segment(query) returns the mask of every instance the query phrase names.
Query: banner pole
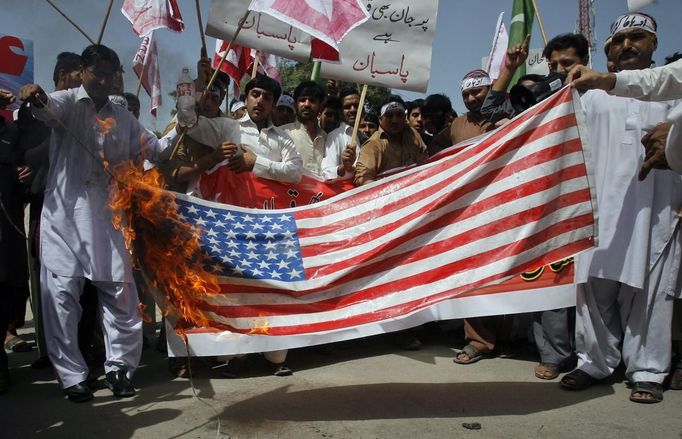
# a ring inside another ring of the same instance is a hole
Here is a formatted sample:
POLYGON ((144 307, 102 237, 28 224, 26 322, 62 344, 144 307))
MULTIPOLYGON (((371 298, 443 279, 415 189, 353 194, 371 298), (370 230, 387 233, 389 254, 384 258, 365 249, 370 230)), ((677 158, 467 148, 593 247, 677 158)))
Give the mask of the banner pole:
POLYGON ((358 110, 352 134, 351 144, 356 144, 356 150, 357 148, 357 135, 359 130, 359 126, 361 121, 363 112, 365 99, 368 87, 367 84, 364 84, 361 91, 360 100, 358 106, 358 110))
POLYGON ((101 44, 102 38, 103 40, 103 35, 108 21, 113 4, 113 0, 110 0, 109 3, 104 19, 104 20, 101 26, 100 32, 98 37, 97 44, 101 44))
POLYGON ((532 0, 533 5, 538 22, 538 23, 540 29, 544 44, 544 46, 546 46, 548 42, 547 35, 546 35, 544 27, 539 8, 538 7, 536 0, 532 0))
POLYGON ((72 20, 63 12, 60 10, 58 6, 54 4, 52 0, 46 0, 51 6, 71 24, 92 44, 95 44, 95 41, 79 26, 72 20))
POLYGON ((256 77, 258 69, 259 63, 258 49, 255 52, 256 57, 255 55, 254 59, 251 73, 251 77, 252 79, 256 77))
POLYGON ((203 49, 205 53, 208 53, 206 43, 202 20, 199 0, 195 0, 196 9, 199 29, 202 46, 203 49))

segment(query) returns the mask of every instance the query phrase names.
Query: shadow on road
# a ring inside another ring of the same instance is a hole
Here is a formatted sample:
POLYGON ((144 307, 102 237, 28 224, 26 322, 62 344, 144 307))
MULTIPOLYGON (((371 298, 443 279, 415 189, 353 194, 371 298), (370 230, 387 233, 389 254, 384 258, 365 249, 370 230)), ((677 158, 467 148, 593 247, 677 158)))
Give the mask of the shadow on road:
POLYGON ((450 418, 480 416, 522 415, 555 409, 580 403, 592 399, 599 398, 615 393, 610 385, 597 386, 582 392, 571 392, 560 389, 558 383, 496 382, 467 383, 395 383, 352 385, 288 392, 289 386, 284 386, 277 389, 234 404, 226 408, 220 418, 237 422, 258 422, 263 420, 300 421, 323 421, 428 418, 450 418))

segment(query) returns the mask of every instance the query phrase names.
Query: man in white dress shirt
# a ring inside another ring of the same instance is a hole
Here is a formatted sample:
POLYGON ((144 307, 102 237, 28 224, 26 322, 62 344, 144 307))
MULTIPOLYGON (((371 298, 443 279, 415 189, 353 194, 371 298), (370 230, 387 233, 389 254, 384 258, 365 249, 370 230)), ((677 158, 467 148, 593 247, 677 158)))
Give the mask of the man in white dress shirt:
MULTIPOLYGON (((266 76, 259 75, 247 83, 245 88, 247 112, 239 121, 241 128, 241 145, 229 145, 228 166, 235 172, 251 172, 256 176, 289 183, 296 183, 300 181, 303 170, 302 161, 294 143, 284 130, 273 125, 271 117, 274 106, 281 93, 281 87, 276 81, 266 76)), ((275 376, 288 376, 294 372, 285 364, 288 349, 263 353, 275 376)), ((237 377, 246 363, 241 357, 231 359, 222 375, 229 378, 237 377)))
POLYGON ((157 160, 164 146, 147 132, 129 112, 108 99, 120 61, 114 51, 102 45, 91 45, 82 54, 82 87, 55 92, 47 96, 40 86, 33 84, 22 87, 21 98, 32 105, 34 115, 53 128, 50 144, 50 163, 41 220, 41 281, 43 312, 49 358, 69 399, 76 402, 86 401, 94 397, 87 383, 88 369, 78 348, 77 328, 81 312, 79 297, 86 279, 91 280, 99 294, 106 348, 105 383, 117 397, 128 397, 136 394, 131 380, 140 358, 142 343, 142 324, 138 309, 138 296, 133 279, 131 261, 121 233, 114 228, 108 203, 111 178, 104 170, 104 160, 112 167, 123 162, 133 161, 141 167, 144 159, 157 160))
MULTIPOLYGON (((610 376, 622 359, 626 367, 626 377, 632 384, 631 401, 651 404, 662 400, 662 383, 668 373, 671 357, 671 321, 682 247, 680 240, 677 211, 682 205, 682 178, 669 170, 657 170, 643 181, 638 181, 638 172, 644 160, 644 151, 638 143, 645 131, 665 119, 670 104, 652 103, 611 96, 598 89, 584 93, 582 100, 590 142, 591 163, 599 211, 599 244, 597 248, 577 256, 575 280, 578 285, 576 313, 576 351, 578 355, 578 368, 564 377, 561 382, 562 387, 573 390, 582 390, 610 376)), ((657 45, 655 20, 646 14, 633 13, 619 17, 612 26, 610 56, 622 71, 648 68, 657 45)))

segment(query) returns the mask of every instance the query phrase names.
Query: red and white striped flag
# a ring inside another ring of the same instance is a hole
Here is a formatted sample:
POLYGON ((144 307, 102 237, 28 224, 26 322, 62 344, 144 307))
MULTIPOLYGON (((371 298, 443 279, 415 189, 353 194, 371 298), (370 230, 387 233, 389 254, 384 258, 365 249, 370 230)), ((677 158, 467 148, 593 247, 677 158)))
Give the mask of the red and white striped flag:
POLYGON ((270 15, 303 31, 323 41, 338 51, 338 44, 348 32, 366 21, 370 16, 368 11, 360 0, 252 0, 248 9, 270 15))
POLYGON ((173 31, 180 32, 184 29, 184 23, 176 0, 125 0, 121 10, 124 16, 132 23, 134 32, 139 36, 144 36, 156 29, 163 28, 167 28, 173 31))
MULTIPOLYGON (((248 69, 252 62, 251 57, 251 49, 236 44, 232 44, 228 53, 220 69, 232 79, 234 90, 234 96, 238 97, 240 93, 239 90, 239 84, 248 71, 248 69)), ((220 40, 216 40, 216 46, 213 61, 213 68, 217 69, 229 43, 226 41, 220 40)))
MULTIPOLYGON (((205 297, 201 307, 212 327, 188 331, 191 349, 199 355, 265 351, 348 339, 414 326, 429 318, 468 317, 506 312, 496 304, 509 299, 508 293, 488 294, 478 307, 458 312, 452 304, 465 306, 472 290, 574 255, 593 246, 596 240, 595 197, 590 188, 574 105, 578 98, 568 87, 469 147, 440 160, 395 174, 312 205, 278 210, 247 209, 178 195, 176 200, 181 217, 202 229, 201 240, 206 256, 205 269, 219 277, 222 293, 205 297)), ((566 307, 575 296, 570 287, 561 300, 550 300, 551 292, 526 302, 515 302, 512 313, 566 307)))
POLYGON ((142 38, 142 42, 133 60, 133 70, 139 79, 141 77, 141 84, 151 99, 151 104, 150 113, 156 118, 157 109, 162 103, 160 73, 158 65, 158 53, 156 41, 153 37, 153 32, 146 36, 142 38))

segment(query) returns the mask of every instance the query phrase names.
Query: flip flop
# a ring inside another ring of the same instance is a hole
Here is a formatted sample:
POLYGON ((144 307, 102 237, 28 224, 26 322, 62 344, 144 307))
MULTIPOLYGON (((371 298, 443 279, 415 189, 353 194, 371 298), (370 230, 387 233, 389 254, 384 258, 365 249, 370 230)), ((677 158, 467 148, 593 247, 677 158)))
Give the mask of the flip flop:
POLYGON ((602 380, 594 378, 587 373, 579 369, 575 369, 563 377, 560 382, 561 387, 568 390, 584 390, 592 386, 592 385, 599 384, 602 380))
POLYGON ((660 403, 663 399, 663 388, 660 383, 648 382, 635 382, 634 381, 629 399, 633 402, 647 404, 660 403), (641 396, 635 396, 636 393, 643 394, 647 394, 651 396, 651 398, 645 398, 641 396))
POLYGON ((537 378, 545 380, 552 380, 558 377, 560 372, 560 364, 540 362, 534 369, 534 373, 537 378))
POLYGON ((489 353, 480 351, 472 346, 467 344, 463 349, 456 352, 456 356, 453 358, 453 362, 464 365, 469 364, 475 363, 484 358, 490 358, 493 356, 489 353), (458 358, 460 354, 464 354, 468 357, 468 360, 463 360, 458 358))

